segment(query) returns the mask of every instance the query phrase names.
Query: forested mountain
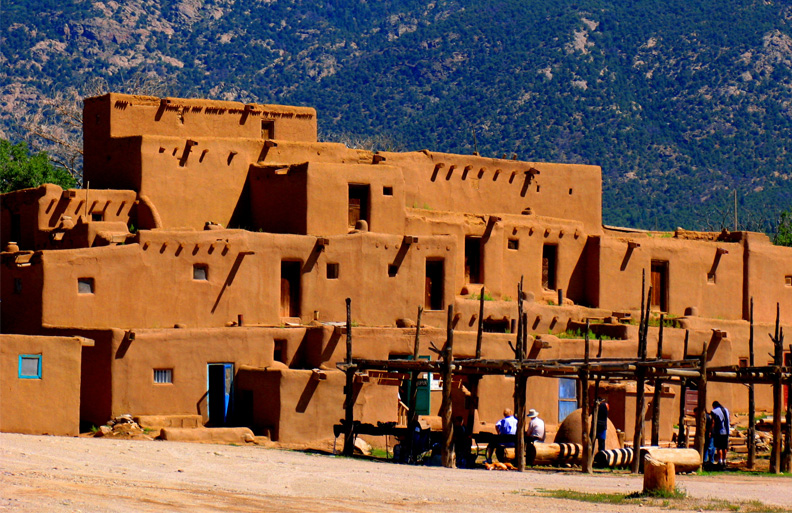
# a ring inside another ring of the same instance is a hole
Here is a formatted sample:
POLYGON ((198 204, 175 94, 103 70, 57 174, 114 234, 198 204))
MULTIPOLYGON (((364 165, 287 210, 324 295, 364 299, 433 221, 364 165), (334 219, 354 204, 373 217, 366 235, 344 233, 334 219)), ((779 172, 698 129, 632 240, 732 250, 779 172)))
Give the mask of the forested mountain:
POLYGON ((516 154, 522 160, 597 164, 603 166, 605 223, 653 229, 732 227, 733 190, 739 201, 740 228, 771 230, 779 212, 792 207, 792 6, 778 0, 650 0, 549 2, 542 0, 142 0, 94 2, 75 0, 4 0, 0 22, 0 129, 13 141, 25 136, 24 126, 48 97, 65 103, 70 96, 93 93, 98 80, 104 89, 132 92, 141 75, 157 76, 166 84, 167 94, 316 106, 322 139, 375 141, 381 148, 420 149, 499 156, 516 154))

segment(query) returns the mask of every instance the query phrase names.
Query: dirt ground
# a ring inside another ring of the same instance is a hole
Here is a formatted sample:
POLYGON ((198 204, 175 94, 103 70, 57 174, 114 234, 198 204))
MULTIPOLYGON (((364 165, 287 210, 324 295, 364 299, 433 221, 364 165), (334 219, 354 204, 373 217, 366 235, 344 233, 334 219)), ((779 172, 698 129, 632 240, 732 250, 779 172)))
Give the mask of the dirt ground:
MULTIPOLYGON (((572 471, 529 471, 524 473, 418 467, 249 446, 240 446, 0 434, 0 511, 39 512, 130 512, 179 511, 202 512, 304 511, 321 512, 460 512, 479 511, 496 512, 539 511, 543 513, 654 510, 651 506, 587 503, 541 496, 542 490, 572 489, 577 491, 630 493, 642 489, 642 476, 602 472, 589 477, 572 471)), ((738 475, 698 476, 677 476, 678 483, 692 498, 717 498, 732 501, 755 501, 792 511, 792 478, 738 475)))

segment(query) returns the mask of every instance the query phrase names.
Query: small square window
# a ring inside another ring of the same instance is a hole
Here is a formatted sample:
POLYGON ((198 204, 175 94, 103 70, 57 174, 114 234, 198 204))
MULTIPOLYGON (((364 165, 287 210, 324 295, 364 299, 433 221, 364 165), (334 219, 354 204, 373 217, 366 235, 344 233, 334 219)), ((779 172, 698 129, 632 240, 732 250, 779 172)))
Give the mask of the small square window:
POLYGON ((507 247, 511 250, 518 250, 519 248, 519 239, 508 239, 507 247))
POLYGON ((22 279, 20 278, 14 278, 14 294, 21 294, 22 292, 22 279))
POLYGON ((104 221, 104 214, 101 212, 95 212, 91 214, 91 220, 94 222, 100 222, 104 221))
POLYGON ((78 278, 78 294, 94 294, 94 278, 78 278))
POLYGON ((383 195, 386 196, 393 196, 393 187, 391 186, 384 186, 383 189, 383 195))
POLYGON ((261 137, 264 139, 273 139, 275 135, 274 131, 274 127, 275 123, 274 120, 261 120, 261 137))
POLYGON ((710 284, 715 284, 716 282, 716 274, 714 273, 708 273, 707 276, 707 282, 710 284))
POLYGON ((789 276, 785 276, 785 285, 788 286, 792 287, 792 275, 787 275, 789 276))
POLYGON ((41 379, 42 374, 41 355, 19 355, 19 369, 18 376, 22 379, 41 379))
POLYGON ((287 341, 284 339, 275 339, 274 341, 273 360, 278 362, 285 363, 286 357, 286 353, 287 341))
POLYGON ((540 192, 540 187, 538 184, 536 187, 536 192, 540 192))
POLYGON ((337 263, 328 263, 327 266, 327 279, 338 279, 339 275, 339 264, 337 263))
POLYGON ((161 384, 173 384, 173 369, 153 369, 154 379, 154 383, 161 384))
POLYGON ((208 281, 208 266, 204 264, 195 264, 193 267, 193 280, 208 281))
POLYGON ((390 277, 394 277, 397 275, 398 271, 398 266, 391 264, 389 265, 388 266, 388 276, 390 277))
POLYGON ((748 367, 749 361, 749 359, 744 357, 740 357, 742 358, 739 358, 739 367, 748 367))
POLYGON ((571 188, 568 189, 568 194, 571 195, 573 194, 573 189, 571 188))

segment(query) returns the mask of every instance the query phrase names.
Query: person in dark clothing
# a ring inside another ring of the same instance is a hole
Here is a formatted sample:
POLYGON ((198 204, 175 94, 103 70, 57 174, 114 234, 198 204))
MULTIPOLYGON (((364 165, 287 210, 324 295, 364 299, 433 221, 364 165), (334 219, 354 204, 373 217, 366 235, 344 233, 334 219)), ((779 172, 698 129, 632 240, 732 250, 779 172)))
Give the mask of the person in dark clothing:
POLYGON ((609 407, 607 402, 607 398, 602 398, 599 403, 597 414, 596 433, 597 447, 597 451, 601 452, 605 450, 607 434, 608 415, 609 407))
POLYGON ((471 468, 474 462, 471 453, 472 441, 463 422, 463 418, 460 416, 454 417, 453 442, 457 468, 471 468))

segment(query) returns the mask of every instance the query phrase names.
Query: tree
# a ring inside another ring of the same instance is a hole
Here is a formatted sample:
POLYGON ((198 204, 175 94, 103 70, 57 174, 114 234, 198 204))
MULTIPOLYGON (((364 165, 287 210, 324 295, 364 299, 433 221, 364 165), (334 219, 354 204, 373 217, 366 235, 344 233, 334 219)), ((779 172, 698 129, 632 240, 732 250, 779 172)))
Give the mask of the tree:
POLYGON ((45 151, 31 155, 25 142, 14 144, 4 139, 0 139, 0 194, 20 189, 37 187, 45 183, 54 183, 64 188, 71 188, 76 184, 75 180, 67 170, 61 167, 54 166, 45 151))
POLYGON ((792 209, 781 213, 776 233, 773 240, 774 244, 782 246, 788 246, 792 247, 792 209))

